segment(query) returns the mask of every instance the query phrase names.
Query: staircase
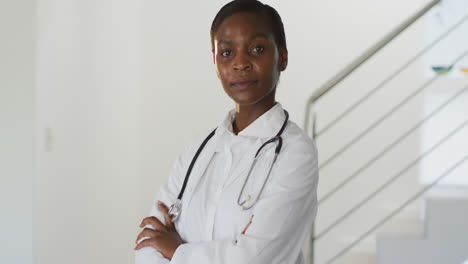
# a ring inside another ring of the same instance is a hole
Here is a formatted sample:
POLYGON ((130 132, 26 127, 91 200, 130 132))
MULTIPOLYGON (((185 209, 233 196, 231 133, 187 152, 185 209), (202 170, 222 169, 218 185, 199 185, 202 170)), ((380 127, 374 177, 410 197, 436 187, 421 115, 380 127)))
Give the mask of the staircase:
POLYGON ((455 264, 462 263, 468 259, 468 189, 435 189, 425 198, 424 215, 422 222, 425 228, 421 234, 404 235, 379 235, 377 242, 377 264, 413 264, 417 263, 432 264, 450 263, 455 264))
POLYGON ((460 183, 468 174, 468 78, 455 81, 446 78, 445 74, 461 61, 468 57, 468 47, 456 56, 450 57, 451 63, 432 77, 418 76, 423 56, 452 36, 463 33, 460 26, 468 23, 468 13, 413 56, 402 61, 400 65, 389 70, 383 78, 375 69, 386 69, 385 62, 379 64, 370 59, 438 4, 444 0, 433 0, 365 52, 317 90, 309 99, 306 105, 304 127, 317 143, 319 154, 320 181, 318 193, 319 211, 308 246, 310 252, 306 263, 317 264, 405 264, 462 264, 468 257, 468 191, 462 188, 446 188, 448 180, 456 179, 460 183), (362 82, 367 79, 374 81, 379 80, 368 88, 362 82), (346 82, 351 82, 347 90, 340 90, 346 82), (368 78, 353 78, 353 74, 361 74, 368 78), (366 70, 366 64, 373 66, 366 70))

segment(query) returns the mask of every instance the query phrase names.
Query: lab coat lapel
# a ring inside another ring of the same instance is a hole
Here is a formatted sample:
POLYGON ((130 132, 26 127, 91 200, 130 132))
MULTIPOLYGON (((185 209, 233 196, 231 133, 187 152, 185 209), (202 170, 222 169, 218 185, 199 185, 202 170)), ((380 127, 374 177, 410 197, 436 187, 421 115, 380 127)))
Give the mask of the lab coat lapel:
POLYGON ((261 140, 257 140, 246 152, 238 163, 237 165, 231 173, 231 174, 224 186, 224 188, 226 188, 233 183, 241 176, 247 177, 248 170, 251 166, 258 148, 261 146, 262 142, 261 140))
POLYGON ((283 124, 285 117, 284 111, 281 104, 277 103, 275 106, 265 113, 246 128, 241 132, 240 131, 239 136, 256 137, 257 139, 253 145, 246 152, 242 157, 240 161, 232 172, 224 187, 225 188, 234 182, 240 177, 246 177, 254 159, 256 153, 262 144, 274 136, 280 129, 283 124))

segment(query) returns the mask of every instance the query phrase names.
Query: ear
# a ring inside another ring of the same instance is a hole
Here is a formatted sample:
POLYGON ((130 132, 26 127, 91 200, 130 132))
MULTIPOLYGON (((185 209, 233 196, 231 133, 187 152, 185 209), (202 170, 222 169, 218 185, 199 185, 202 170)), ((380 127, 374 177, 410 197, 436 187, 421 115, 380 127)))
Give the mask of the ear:
POLYGON ((288 63, 288 52, 287 48, 281 48, 279 52, 279 69, 280 71, 284 71, 287 67, 288 63))

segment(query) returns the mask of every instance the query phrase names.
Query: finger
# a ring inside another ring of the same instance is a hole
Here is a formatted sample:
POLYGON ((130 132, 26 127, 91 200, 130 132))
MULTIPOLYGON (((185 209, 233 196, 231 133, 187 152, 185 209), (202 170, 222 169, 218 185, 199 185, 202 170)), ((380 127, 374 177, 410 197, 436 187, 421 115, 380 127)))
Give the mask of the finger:
POLYGON ((165 231, 165 226, 162 224, 160 220, 153 216, 151 216, 143 219, 141 225, 140 223, 140 227, 147 226, 145 225, 149 225, 153 226, 154 229, 163 231, 164 229, 165 231))
POLYGON ((138 250, 144 247, 152 247, 157 250, 158 250, 157 247, 156 238, 150 238, 152 239, 148 239, 144 240, 138 244, 137 245, 134 249, 134 250, 138 250))
POLYGON ((163 213, 163 214, 165 221, 167 227, 174 228, 174 225, 172 221, 172 217, 169 214, 169 209, 165 204, 160 201, 157 202, 159 210, 163 213))
POLYGON ((152 238, 157 236, 158 233, 159 232, 150 228, 144 228, 143 231, 140 232, 135 242, 138 243, 141 239, 145 237, 152 238))

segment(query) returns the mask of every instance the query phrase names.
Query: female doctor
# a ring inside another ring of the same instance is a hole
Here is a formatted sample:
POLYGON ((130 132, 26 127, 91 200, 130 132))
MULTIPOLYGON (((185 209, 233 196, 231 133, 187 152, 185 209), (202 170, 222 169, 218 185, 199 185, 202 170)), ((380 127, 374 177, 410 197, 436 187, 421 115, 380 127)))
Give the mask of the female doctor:
POLYGON ((217 127, 193 142, 178 158, 168 181, 160 190, 150 217, 145 218, 140 225, 143 229, 136 239, 136 264, 158 264, 167 263, 188 264, 291 263, 305 263, 301 249, 315 217, 317 209, 316 192, 318 180, 317 153, 314 143, 295 123, 288 120, 288 114, 274 98, 281 71, 286 69, 288 58, 285 35, 282 20, 274 9, 255 0, 235 0, 224 6, 217 14, 212 24, 211 34, 214 62, 217 74, 226 93, 235 102, 235 107, 217 127))

